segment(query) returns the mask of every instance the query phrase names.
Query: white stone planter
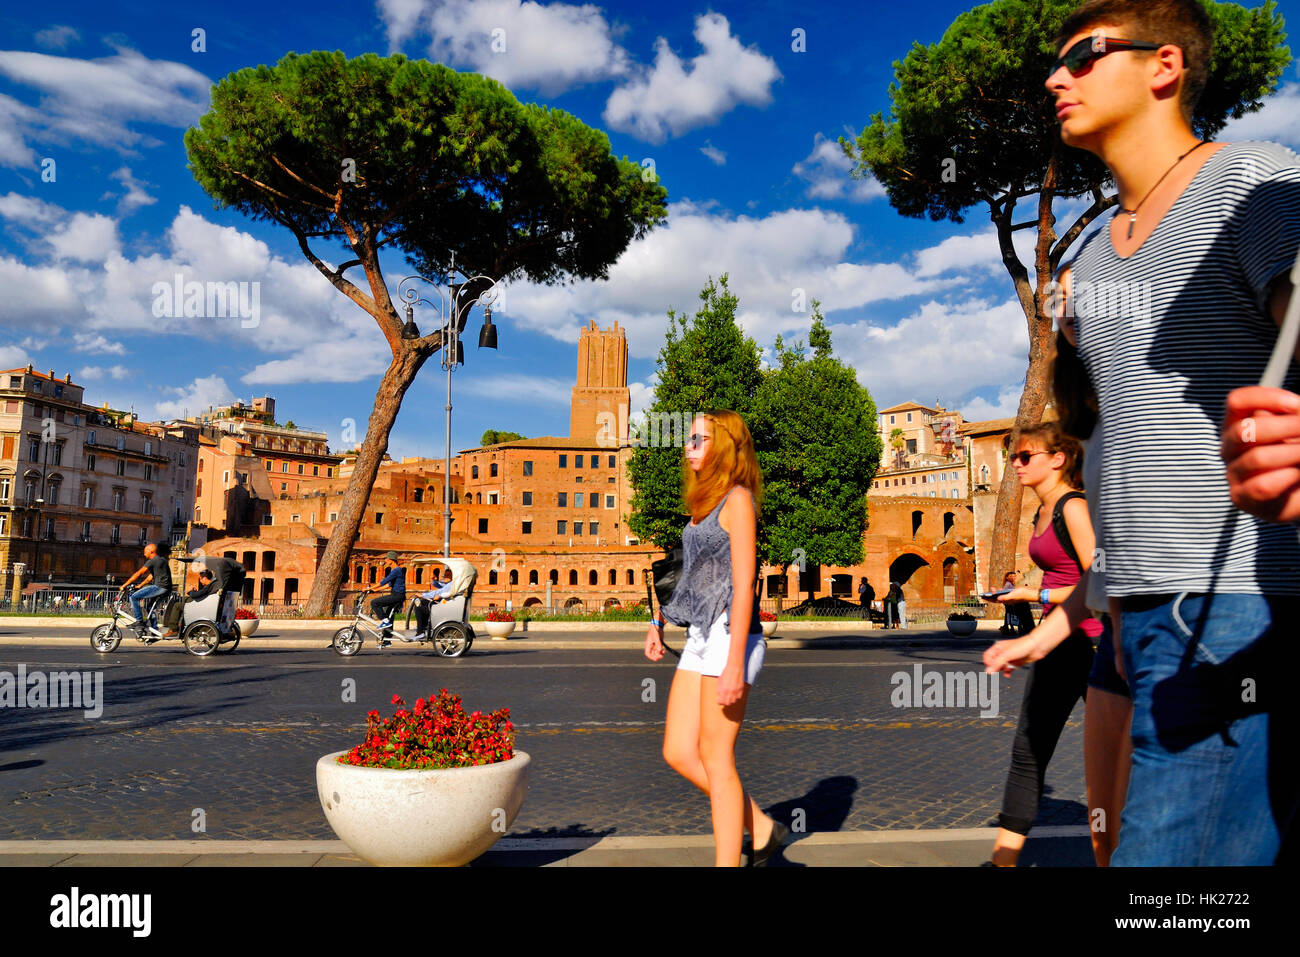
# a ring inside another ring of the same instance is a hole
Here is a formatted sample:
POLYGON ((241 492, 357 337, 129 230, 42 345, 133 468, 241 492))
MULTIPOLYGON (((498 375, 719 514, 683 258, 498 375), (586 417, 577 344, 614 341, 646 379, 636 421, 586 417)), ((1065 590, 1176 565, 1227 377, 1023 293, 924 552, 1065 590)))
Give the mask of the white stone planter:
POLYGON ((260 624, 260 619, 236 619, 240 631, 241 637, 250 637, 257 629, 260 624))
POLYGON ((946 622, 947 628, 950 634, 955 637, 968 637, 974 634, 977 629, 978 621, 974 620, 950 620, 946 622))
POLYGON ((775 632, 779 621, 772 620, 774 621, 760 621, 761 630, 765 638, 770 638, 775 632))
POLYGON ((486 630, 491 638, 503 640, 508 638, 515 629, 516 621, 503 621, 499 622, 489 621, 484 622, 486 630))
POLYGON ((472 767, 440 770, 400 770, 339 765, 337 759, 343 751, 320 757, 316 767, 318 796, 326 817, 334 832, 359 856, 377 866, 463 866, 483 854, 511 827, 525 796, 531 760, 527 753, 516 750, 510 761, 472 767))

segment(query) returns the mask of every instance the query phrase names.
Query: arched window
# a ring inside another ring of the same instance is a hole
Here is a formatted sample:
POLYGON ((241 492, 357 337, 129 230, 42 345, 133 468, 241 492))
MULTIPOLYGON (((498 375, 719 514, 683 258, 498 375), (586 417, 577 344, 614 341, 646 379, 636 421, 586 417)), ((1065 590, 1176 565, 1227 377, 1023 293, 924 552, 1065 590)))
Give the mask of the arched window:
POLYGON ((549 573, 548 577, 551 584, 559 584, 559 573, 557 569, 552 569, 549 573))
POLYGON ((539 578, 537 570, 530 570, 529 575, 529 585, 535 585, 539 584, 539 578))
POLYGON ((490 463, 490 477, 498 477, 498 463, 490 463))
POLYGON ((597 570, 593 569, 589 571, 589 584, 594 586, 598 584, 598 574, 597 570))
POLYGON ((518 585, 519 581, 519 577, 518 570, 512 569, 509 574, 509 583, 512 585, 518 585))
POLYGON ((471 471, 471 476, 474 480, 479 478, 479 468, 477 465, 473 465, 471 471))
POLYGON ((491 570, 489 573, 489 585, 496 585, 498 582, 498 574, 496 570, 491 570))
POLYGON ((634 570, 629 568, 626 571, 627 584, 630 586, 635 585, 635 575, 634 570))
POLYGON ((611 568, 609 571, 609 585, 617 585, 617 571, 611 568))
POLYGON ((420 504, 423 500, 423 488, 416 488, 413 492, 413 501, 420 504))
POLYGON ((578 585, 578 576, 576 570, 571 570, 569 574, 569 585, 578 585))

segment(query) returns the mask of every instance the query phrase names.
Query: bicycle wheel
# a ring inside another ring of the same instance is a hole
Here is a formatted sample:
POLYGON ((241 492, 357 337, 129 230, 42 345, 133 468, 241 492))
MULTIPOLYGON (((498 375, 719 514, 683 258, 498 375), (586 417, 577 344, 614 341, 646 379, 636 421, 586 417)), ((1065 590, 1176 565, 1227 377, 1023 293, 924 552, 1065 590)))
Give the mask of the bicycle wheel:
POLYGON ((432 639, 435 651, 442 657, 453 658, 460 657, 468 650, 469 642, 462 625, 456 622, 449 622, 437 627, 432 639))
POLYGON ((332 644, 333 649, 341 656, 348 657, 356 655, 360 650, 362 643, 362 634, 353 626, 348 626, 335 633, 332 644))
POLYGON ((221 645, 217 650, 222 653, 229 653, 236 650, 240 642, 242 635, 237 621, 232 624, 231 633, 234 637, 221 645))
POLYGON ((186 649, 195 656, 204 657, 209 655, 216 651, 220 642, 220 635, 215 624, 209 621, 201 621, 193 624, 184 631, 183 640, 186 649))
POLYGON ((98 626, 92 630, 90 637, 91 647, 96 651, 102 653, 111 653, 117 649, 121 640, 121 632, 115 623, 106 623, 98 626))

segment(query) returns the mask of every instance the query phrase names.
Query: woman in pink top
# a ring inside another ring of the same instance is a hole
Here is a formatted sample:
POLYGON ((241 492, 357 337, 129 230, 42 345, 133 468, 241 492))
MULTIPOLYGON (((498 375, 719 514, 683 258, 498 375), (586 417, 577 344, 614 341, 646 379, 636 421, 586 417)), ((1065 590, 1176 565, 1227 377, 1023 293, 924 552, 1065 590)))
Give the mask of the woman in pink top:
MULTIPOLYGON (((1097 619, 1089 619, 1050 653, 1030 666, 1012 756, 991 866, 1014 866, 1036 815, 1042 794, 1045 771, 1065 724, 1076 703, 1085 695, 1095 641, 1103 629, 1097 619)), ((1063 433, 1054 421, 1021 432, 1016 452, 1009 457, 1022 484, 1032 489, 1041 502, 1029 548, 1030 557, 1043 572, 1040 589, 1021 587, 999 597, 999 602, 1040 601, 1044 615, 1069 596, 1092 560, 1095 540, 1085 499, 1080 492, 1082 451, 1077 441, 1063 433), (1053 515, 1060 511, 1076 558, 1071 557, 1053 528, 1053 515)))

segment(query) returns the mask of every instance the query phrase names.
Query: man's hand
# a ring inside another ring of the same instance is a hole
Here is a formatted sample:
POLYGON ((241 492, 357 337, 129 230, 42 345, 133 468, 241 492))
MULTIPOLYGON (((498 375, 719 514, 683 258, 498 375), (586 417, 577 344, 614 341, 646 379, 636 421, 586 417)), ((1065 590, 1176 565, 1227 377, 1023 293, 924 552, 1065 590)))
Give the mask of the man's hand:
POLYGON ((1231 499, 1238 508, 1267 521, 1280 522, 1300 522, 1300 396, 1286 390, 1252 386, 1234 390, 1228 394, 1220 452, 1227 465, 1227 477, 1231 499))

